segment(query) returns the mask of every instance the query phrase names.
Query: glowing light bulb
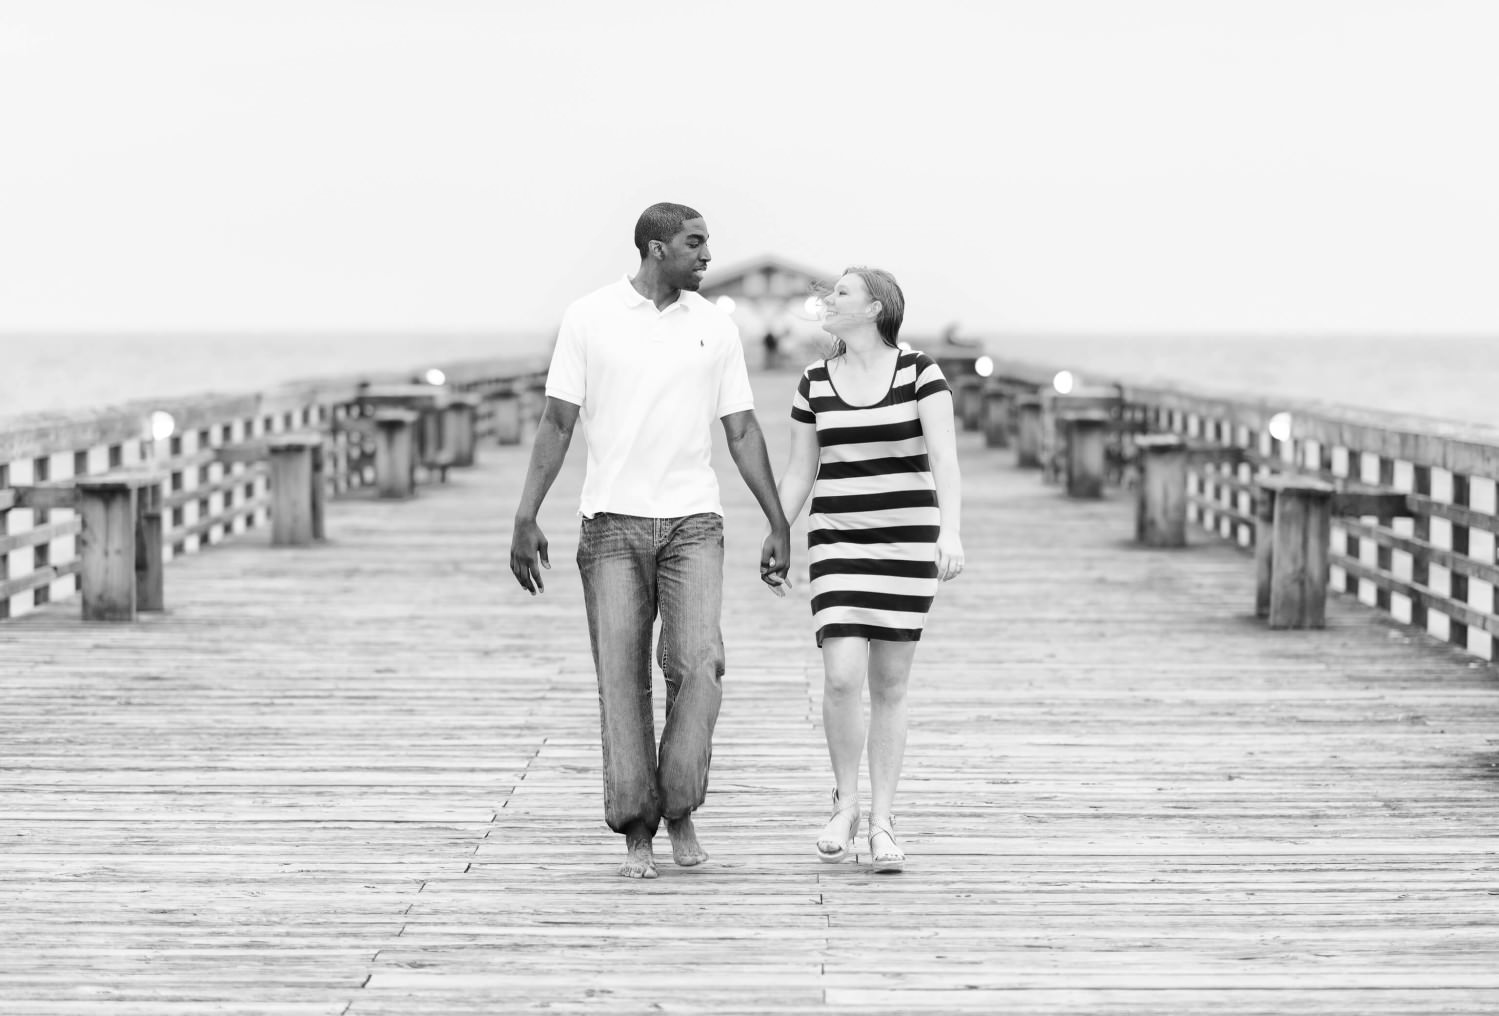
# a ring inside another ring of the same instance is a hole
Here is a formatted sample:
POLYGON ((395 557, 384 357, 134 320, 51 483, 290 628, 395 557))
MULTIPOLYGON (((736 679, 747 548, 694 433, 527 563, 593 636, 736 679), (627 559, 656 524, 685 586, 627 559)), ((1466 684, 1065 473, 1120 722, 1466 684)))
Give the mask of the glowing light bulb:
POLYGON ((974 368, 977 375, 986 378, 992 375, 995 366, 992 358, 986 355, 981 355, 975 361, 974 368))
POLYGON ((175 421, 173 416, 165 411, 157 410, 150 413, 150 431, 153 439, 160 441, 170 438, 175 431, 175 421))
POLYGON ((424 379, 427 383, 436 386, 440 386, 446 383, 446 375, 441 369, 433 368, 425 372, 424 379))
POLYGON ((1057 373, 1053 380, 1053 388, 1059 394, 1065 395, 1071 393, 1075 386, 1075 379, 1073 373, 1067 370, 1062 370, 1057 373))
POLYGON ((1272 415, 1267 425, 1268 432, 1273 439, 1280 441, 1288 440, 1291 436, 1293 420, 1291 414, 1283 411, 1272 415))
POLYGON ((808 296, 804 304, 805 313, 807 317, 814 320, 818 319, 822 316, 823 306, 821 298, 818 295, 808 296))

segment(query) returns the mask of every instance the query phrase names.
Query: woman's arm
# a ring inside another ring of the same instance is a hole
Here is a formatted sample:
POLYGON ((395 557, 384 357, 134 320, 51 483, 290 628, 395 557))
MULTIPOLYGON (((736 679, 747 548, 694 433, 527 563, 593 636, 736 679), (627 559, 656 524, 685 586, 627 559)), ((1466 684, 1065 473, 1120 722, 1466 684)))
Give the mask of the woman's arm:
POLYGON ((790 426, 790 449, 788 463, 778 484, 778 492, 783 512, 788 522, 793 522, 800 514, 815 481, 819 457, 819 448, 815 424, 809 424, 793 420, 790 426))
POLYGON ((952 394, 939 390, 918 401, 918 412, 932 468, 940 514, 941 531, 937 542, 937 563, 939 577, 944 581, 956 577, 964 568, 964 553, 961 540, 961 479, 956 444, 952 394))

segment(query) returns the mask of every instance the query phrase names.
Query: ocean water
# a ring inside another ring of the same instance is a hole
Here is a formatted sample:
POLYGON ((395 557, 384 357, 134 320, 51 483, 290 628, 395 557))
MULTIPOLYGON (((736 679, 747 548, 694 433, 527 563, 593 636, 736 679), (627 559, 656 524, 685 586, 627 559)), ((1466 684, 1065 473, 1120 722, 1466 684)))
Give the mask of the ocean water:
POLYGON ((0 418, 14 414, 100 407, 137 399, 188 395, 255 391, 302 379, 421 369, 445 363, 547 353, 550 336, 522 335, 277 334, 192 336, 94 335, 0 336, 0 418))
MULTIPOLYGON (((1167 381, 1208 391, 1313 400, 1499 427, 1499 337, 1144 337, 1086 336, 1009 336, 986 339, 985 348, 991 355, 1069 368, 1085 377, 1124 375, 1134 379, 1167 381)), ((546 353, 550 335, 386 335, 162 336, 0 336, 0 415, 104 406, 133 399, 205 393, 251 391, 302 378, 409 369, 457 361, 546 353)), ((752 368, 759 366, 753 343, 748 358, 752 368)), ((911 335, 908 341, 922 349, 922 336, 911 335)))

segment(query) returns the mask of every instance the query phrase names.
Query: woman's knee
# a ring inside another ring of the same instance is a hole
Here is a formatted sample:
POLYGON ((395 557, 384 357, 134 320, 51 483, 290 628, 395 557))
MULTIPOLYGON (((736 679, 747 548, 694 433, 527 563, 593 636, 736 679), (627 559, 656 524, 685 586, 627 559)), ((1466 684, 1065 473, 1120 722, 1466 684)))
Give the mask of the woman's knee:
POLYGON ((825 672, 824 695, 829 697, 842 698, 852 696, 856 697, 861 694, 864 682, 864 675, 860 670, 839 668, 830 668, 825 672))
POLYGON ((868 676, 871 698, 887 704, 905 700, 908 687, 913 653, 908 646, 900 645, 872 653, 868 676))

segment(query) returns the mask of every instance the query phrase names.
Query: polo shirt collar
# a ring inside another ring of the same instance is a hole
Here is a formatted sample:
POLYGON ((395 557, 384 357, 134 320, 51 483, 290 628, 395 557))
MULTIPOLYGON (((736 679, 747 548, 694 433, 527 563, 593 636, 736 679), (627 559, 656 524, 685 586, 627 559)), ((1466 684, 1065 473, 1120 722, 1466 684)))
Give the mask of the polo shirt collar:
MULTIPOLYGON (((620 294, 625 306, 633 309, 649 303, 654 310, 654 303, 638 292, 631 282, 629 274, 625 274, 622 278, 620 284, 620 294)), ((703 301, 702 295, 682 289, 679 293, 678 300, 660 313, 671 313, 675 307, 680 307, 685 311, 689 310, 697 304, 693 301, 703 301)))

